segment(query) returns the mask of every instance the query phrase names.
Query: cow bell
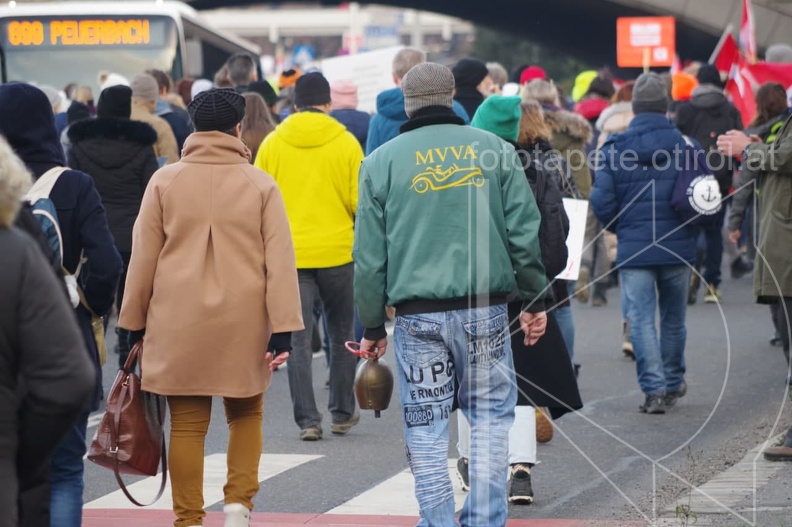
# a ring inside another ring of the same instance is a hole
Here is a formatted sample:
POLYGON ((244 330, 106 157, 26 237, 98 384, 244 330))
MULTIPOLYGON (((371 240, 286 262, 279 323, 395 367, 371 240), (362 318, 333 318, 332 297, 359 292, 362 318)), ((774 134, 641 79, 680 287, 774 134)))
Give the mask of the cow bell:
POLYGON ((376 419, 380 417, 380 412, 388 408, 393 391, 394 381, 393 375, 388 365, 381 358, 373 360, 362 360, 357 369, 354 384, 355 393, 361 410, 374 410, 376 419))

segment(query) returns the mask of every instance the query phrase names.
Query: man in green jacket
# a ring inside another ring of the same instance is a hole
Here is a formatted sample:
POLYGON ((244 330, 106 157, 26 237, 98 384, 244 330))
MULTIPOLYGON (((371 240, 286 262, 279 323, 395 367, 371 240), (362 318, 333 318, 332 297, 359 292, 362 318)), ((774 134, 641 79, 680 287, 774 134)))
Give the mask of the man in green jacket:
POLYGON ((504 526, 507 518, 507 437, 514 418, 516 392, 508 326, 507 296, 517 289, 525 304, 520 320, 526 343, 532 345, 544 334, 546 322, 544 298, 547 285, 538 242, 540 214, 513 147, 492 134, 465 126, 452 110, 454 79, 448 67, 426 62, 411 69, 402 82, 408 119, 399 135, 365 159, 360 170, 360 193, 354 243, 355 275, 355 299, 365 331, 361 346, 372 358, 381 356, 387 347, 384 306, 394 305, 397 315, 394 337, 408 460, 416 481, 416 493, 421 513, 420 527, 455 527, 453 491, 447 467, 448 425, 455 395, 471 426, 471 492, 461 513, 461 526, 504 526))
MULTIPOLYGON (((754 274, 754 292, 758 303, 778 303, 776 324, 780 331, 783 350, 787 360, 787 381, 792 385, 792 375, 789 370, 790 360, 790 314, 792 310, 792 252, 789 248, 792 244, 792 117, 788 117, 772 144, 763 143, 758 136, 747 136, 741 132, 734 130, 718 137, 718 148, 727 156, 741 156, 743 162, 749 170, 760 171, 758 186, 760 190, 758 207, 760 232, 758 239, 756 264, 754 274)), ((766 459, 774 461, 792 461, 792 425, 787 432, 783 445, 766 449, 764 455, 766 459)))

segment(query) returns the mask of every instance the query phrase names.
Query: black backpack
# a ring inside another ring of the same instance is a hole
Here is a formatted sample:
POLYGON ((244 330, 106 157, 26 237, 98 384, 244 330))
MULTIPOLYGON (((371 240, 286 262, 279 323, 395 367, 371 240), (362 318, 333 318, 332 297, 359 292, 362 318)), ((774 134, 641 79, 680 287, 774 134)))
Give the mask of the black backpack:
POLYGON ((569 220, 564 207, 562 192, 551 172, 552 167, 542 159, 531 158, 530 162, 532 166, 526 170, 526 175, 534 195, 541 217, 539 236, 542 260, 548 278, 552 279, 566 268, 568 256, 566 241, 570 227, 569 220))
POLYGON ((683 134, 687 135, 696 140, 707 155, 707 164, 715 177, 719 184, 722 196, 726 197, 733 184, 733 176, 738 164, 733 158, 724 156, 717 148, 717 137, 735 128, 740 128, 734 107, 726 102, 720 106, 706 109, 697 108, 689 130, 682 130, 683 134))

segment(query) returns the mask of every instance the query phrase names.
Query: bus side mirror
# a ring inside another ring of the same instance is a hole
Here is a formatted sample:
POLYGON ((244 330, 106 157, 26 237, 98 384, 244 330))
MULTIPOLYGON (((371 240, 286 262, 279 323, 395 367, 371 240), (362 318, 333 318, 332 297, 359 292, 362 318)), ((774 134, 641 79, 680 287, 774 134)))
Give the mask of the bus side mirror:
POLYGON ((187 77, 202 78, 204 71, 203 49, 200 40, 186 40, 186 53, 185 76, 187 77))

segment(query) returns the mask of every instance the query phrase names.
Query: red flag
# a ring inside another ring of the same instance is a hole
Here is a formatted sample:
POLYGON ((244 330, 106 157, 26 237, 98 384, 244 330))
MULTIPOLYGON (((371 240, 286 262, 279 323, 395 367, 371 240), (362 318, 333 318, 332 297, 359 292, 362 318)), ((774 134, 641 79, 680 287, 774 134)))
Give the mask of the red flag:
POLYGON ((753 119, 755 112, 755 91, 762 85, 769 82, 776 82, 782 84, 788 91, 792 85, 792 64, 782 64, 761 62, 753 64, 748 63, 741 57, 734 65, 725 89, 735 106, 741 114, 743 121, 746 125, 753 119))
POLYGON ((737 60, 739 56, 739 49, 735 38, 729 33, 724 36, 718 47, 711 57, 710 63, 714 64, 720 72, 726 73, 730 73, 733 65, 737 60))
POLYGON ((740 30, 740 44, 745 55, 751 63, 757 62, 757 46, 756 42, 754 21, 751 0, 743 0, 742 16, 740 30))

